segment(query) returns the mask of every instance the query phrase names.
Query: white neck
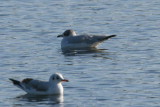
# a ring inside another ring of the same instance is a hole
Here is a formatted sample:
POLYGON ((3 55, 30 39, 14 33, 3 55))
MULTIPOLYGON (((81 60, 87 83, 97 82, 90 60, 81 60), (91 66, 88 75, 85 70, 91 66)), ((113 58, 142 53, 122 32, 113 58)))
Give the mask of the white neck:
POLYGON ((49 93, 57 94, 61 94, 62 96, 63 92, 63 87, 61 83, 57 83, 59 84, 52 84, 49 90, 51 92, 49 93))
POLYGON ((77 35, 75 31, 73 31, 71 35, 72 36, 76 36, 77 35))

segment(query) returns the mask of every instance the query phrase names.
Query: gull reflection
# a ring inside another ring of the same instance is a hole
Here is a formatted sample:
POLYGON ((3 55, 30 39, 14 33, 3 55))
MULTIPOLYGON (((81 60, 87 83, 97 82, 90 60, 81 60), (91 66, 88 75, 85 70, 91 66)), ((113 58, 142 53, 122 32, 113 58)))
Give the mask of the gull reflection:
POLYGON ((62 52, 65 56, 74 56, 80 54, 86 54, 97 53, 101 53, 105 52, 103 51, 108 49, 103 49, 91 48, 84 48, 82 49, 63 49, 62 52))
MULTIPOLYGON (((25 101, 30 102, 37 102, 42 104, 43 102, 43 104, 47 103, 48 105, 48 103, 52 105, 55 104, 63 103, 64 100, 63 95, 34 95, 24 94, 26 95, 17 96, 16 99, 18 99, 19 101, 23 101, 27 102, 25 101)), ((63 105, 59 106, 62 107, 63 107, 63 105)))

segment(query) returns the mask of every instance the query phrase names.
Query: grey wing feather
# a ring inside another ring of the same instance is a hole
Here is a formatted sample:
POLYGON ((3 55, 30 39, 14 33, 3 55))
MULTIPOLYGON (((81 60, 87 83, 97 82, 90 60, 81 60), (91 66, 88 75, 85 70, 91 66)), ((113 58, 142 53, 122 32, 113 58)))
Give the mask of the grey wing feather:
POLYGON ((103 37, 96 36, 88 35, 80 35, 78 36, 74 36, 70 38, 68 38, 68 42, 71 43, 88 43, 89 44, 94 43, 100 41, 99 38, 105 38, 103 37))
POLYGON ((33 80, 29 82, 29 83, 25 85, 27 89, 28 87, 28 89, 32 88, 38 91, 47 91, 48 90, 48 86, 47 82, 45 82, 37 80, 33 80))

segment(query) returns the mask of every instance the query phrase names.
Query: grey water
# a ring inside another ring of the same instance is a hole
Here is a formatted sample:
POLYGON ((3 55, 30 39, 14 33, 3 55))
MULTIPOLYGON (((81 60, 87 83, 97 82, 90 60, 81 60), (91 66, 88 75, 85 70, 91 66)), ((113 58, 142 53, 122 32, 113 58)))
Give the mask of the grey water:
POLYGON ((1 0, 0 3, 0 77, 1 81, 0 86, 0 107, 48 107, 52 106, 61 107, 140 107, 160 107, 160 25, 160 0, 1 0), (12 78, 20 80, 28 77, 46 81, 55 72, 61 72, 65 78, 69 79, 69 83, 63 83, 64 89, 64 96, 43 96, 39 97, 25 95, 27 94, 13 85, 7 78, 12 78), (79 34, 85 33, 94 34, 116 34, 116 37, 104 42, 95 50, 64 52, 61 49, 60 43, 62 38, 57 38, 57 35, 62 33, 67 29, 73 29, 79 34))

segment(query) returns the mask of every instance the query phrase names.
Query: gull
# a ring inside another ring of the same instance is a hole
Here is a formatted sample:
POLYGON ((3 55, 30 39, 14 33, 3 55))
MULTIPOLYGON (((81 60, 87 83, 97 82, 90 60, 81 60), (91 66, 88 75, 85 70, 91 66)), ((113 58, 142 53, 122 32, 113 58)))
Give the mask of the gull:
POLYGON ((68 80, 63 78, 62 74, 58 73, 54 73, 56 74, 51 75, 49 79, 49 81, 43 81, 37 80, 30 78, 23 79, 22 81, 15 80, 10 78, 8 79, 12 81, 14 85, 23 90, 27 93, 29 94, 38 95, 49 95, 54 94, 63 95, 63 87, 61 83, 62 82, 68 82, 68 80))
POLYGON ((62 41, 61 42, 61 48, 64 49, 76 49, 91 48, 96 48, 98 45, 99 44, 106 40, 109 40, 107 39, 117 36, 115 35, 108 35, 110 36, 102 35, 89 35, 87 34, 77 35, 75 31, 70 29, 68 30, 66 30, 63 34, 56 36, 59 37, 63 37, 62 41))

